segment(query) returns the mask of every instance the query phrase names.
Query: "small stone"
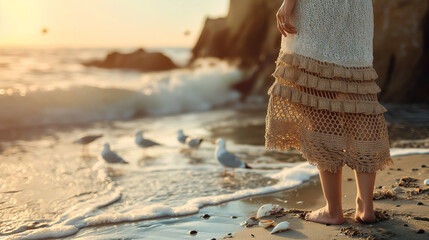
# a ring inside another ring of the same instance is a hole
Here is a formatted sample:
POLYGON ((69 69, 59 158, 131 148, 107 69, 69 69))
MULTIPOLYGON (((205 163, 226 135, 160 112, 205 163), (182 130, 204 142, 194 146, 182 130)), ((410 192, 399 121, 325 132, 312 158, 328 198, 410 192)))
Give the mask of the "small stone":
POLYGON ((424 182, 425 185, 429 185, 429 179, 425 179, 424 182))
POLYGON ((324 225, 329 226, 332 225, 328 223, 324 225))
POLYGON ((347 178, 347 181, 353 181, 353 179, 351 178, 347 178))
POLYGON ((400 207, 402 205, 396 205, 396 207, 400 207))
POLYGON ((392 190, 396 192, 400 192, 400 193, 405 191, 403 189, 399 187, 395 187, 395 188, 392 190))
POLYGON ((402 169, 401 168, 397 168, 397 171, 402 171, 402 169))
POLYGON ((425 231, 423 229, 419 229, 417 232, 417 234, 423 234, 425 231))
POLYGON ((390 172, 386 172, 386 174, 392 174, 390 172))
POLYGON ((414 171, 418 171, 418 169, 417 168, 413 168, 410 170, 414 171))
POLYGON ((421 202, 417 202, 417 205, 425 205, 421 202))
POLYGON ((376 188, 381 189, 383 188, 383 186, 379 186, 376 188))
POLYGON ((211 216, 208 214, 204 214, 200 216, 200 218, 209 219, 211 216))
POLYGON ((212 238, 211 240, 216 240, 216 238, 212 238))
POLYGON ((303 204, 303 201, 299 201, 297 202, 295 203, 297 204, 303 204))
POLYGON ((427 166, 423 164, 424 165, 421 165, 422 168, 426 168, 427 166))
POLYGON ((232 219, 236 219, 238 217, 236 216, 231 216, 232 219))
POLYGON ((408 224, 404 224, 403 226, 408 227, 408 224))
POLYGON ((232 233, 229 233, 225 235, 224 238, 233 238, 232 233))
POLYGON ((256 236, 253 234, 250 235, 254 238, 256 236))
POLYGON ((196 235, 198 232, 196 230, 192 230, 187 233, 190 235, 196 235))

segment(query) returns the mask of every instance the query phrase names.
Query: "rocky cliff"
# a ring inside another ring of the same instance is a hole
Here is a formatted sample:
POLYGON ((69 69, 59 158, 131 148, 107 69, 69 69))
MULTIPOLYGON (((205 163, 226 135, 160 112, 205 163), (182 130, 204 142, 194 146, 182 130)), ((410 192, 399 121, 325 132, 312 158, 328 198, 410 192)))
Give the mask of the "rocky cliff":
MULTIPOLYGON (((399 102, 403 103, 418 102, 429 103, 429 0, 373 0, 375 20, 374 55, 374 66, 379 75, 378 83, 383 90, 380 95, 380 100, 386 102, 399 102)), ((191 62, 200 57, 216 57, 234 62, 247 71, 250 76, 235 87, 245 94, 263 94, 274 79, 270 76, 275 66, 274 62, 280 48, 281 35, 277 28, 275 15, 283 0, 230 0, 230 5, 228 15, 222 18, 207 18, 199 39, 192 51, 193 55, 191 62)))

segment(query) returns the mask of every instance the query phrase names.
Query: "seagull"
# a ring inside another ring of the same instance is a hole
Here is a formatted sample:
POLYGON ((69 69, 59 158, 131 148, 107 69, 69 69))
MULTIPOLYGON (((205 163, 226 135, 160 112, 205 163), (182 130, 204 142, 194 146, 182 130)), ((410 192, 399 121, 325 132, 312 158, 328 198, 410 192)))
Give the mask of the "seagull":
POLYGON ((158 145, 160 145, 159 143, 146 139, 143 138, 143 131, 141 130, 137 132, 135 136, 135 143, 139 146, 143 148, 146 148, 158 145))
POLYGON ((221 138, 212 144, 216 144, 215 156, 219 163, 224 166, 224 171, 223 176, 227 176, 227 168, 231 168, 232 170, 232 176, 234 176, 234 168, 244 168, 251 169, 251 167, 241 160, 237 158, 234 154, 231 153, 226 150, 226 143, 224 139, 221 138))
POLYGON ((83 136, 80 138, 74 141, 74 143, 83 145, 82 146, 82 152, 88 152, 87 144, 88 145, 90 143, 103 136, 102 134, 98 135, 87 135, 83 136))
POLYGON ((189 148, 194 149, 195 149, 199 148, 200 144, 204 141, 203 140, 202 138, 195 138, 193 139, 189 137, 187 137, 186 140, 186 144, 187 144, 189 148))
POLYGON ((104 145, 104 149, 102 150, 101 155, 104 160, 109 163, 117 163, 128 164, 128 162, 126 161, 116 153, 110 150, 110 146, 109 143, 105 143, 104 145))
POLYGON ((179 129, 177 135, 178 133, 177 139, 180 143, 185 144, 186 144, 186 139, 189 137, 186 135, 184 135, 184 133, 182 129, 179 129))

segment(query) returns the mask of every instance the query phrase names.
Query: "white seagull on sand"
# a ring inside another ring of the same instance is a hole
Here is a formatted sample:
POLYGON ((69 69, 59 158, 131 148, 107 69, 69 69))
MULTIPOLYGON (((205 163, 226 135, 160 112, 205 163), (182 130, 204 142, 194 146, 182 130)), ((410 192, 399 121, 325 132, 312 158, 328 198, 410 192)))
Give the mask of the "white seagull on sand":
POLYGON ((180 143, 185 144, 186 144, 186 139, 189 137, 186 135, 184 135, 184 133, 182 129, 179 129, 177 133, 178 134, 177 139, 180 143))
POLYGON ((198 149, 201 144, 203 141, 203 139, 201 138, 194 138, 188 137, 186 140, 186 144, 187 144, 189 148, 194 149, 198 149))
POLYGON ((110 150, 110 146, 109 143, 105 143, 101 155, 104 160, 109 163, 117 163, 128 164, 128 162, 126 161, 116 153, 110 150))
POLYGON ((86 152, 88 151, 87 146, 90 143, 103 136, 102 134, 98 135, 85 135, 74 141, 74 143, 83 145, 82 146, 82 152, 86 152))
POLYGON ((139 146, 143 148, 146 148, 154 146, 161 145, 158 143, 148 139, 144 139, 143 136, 143 131, 141 130, 137 132, 135 136, 135 143, 139 146))
POLYGON ((224 167, 224 174, 222 175, 226 176, 227 174, 227 168, 231 168, 232 170, 232 176, 234 176, 234 168, 246 168, 251 169, 251 167, 241 160, 237 158, 234 154, 231 153, 226 150, 226 145, 225 140, 221 138, 217 140, 215 144, 216 144, 215 156, 219 163, 223 165, 224 167))

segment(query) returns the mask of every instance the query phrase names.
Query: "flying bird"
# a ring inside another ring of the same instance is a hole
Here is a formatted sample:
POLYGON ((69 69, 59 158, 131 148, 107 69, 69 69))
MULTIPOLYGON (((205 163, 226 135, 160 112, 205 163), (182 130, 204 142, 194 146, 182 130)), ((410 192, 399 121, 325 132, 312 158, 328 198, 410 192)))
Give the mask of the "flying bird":
POLYGON ((233 154, 227 151, 226 148, 226 144, 225 140, 220 138, 213 144, 217 144, 215 151, 215 156, 219 163, 224 166, 224 171, 223 176, 227 176, 227 168, 231 168, 232 174, 230 175, 234 176, 234 169, 237 168, 244 168, 251 169, 251 167, 246 163, 239 159, 233 154))
POLYGON ((128 164, 128 162, 126 161, 116 153, 112 151, 111 151, 109 143, 105 143, 104 146, 103 151, 102 149, 101 155, 104 160, 109 163, 115 163, 128 164))
POLYGON ((139 146, 143 148, 148 148, 154 146, 161 145, 158 143, 148 139, 144 139, 143 136, 143 131, 141 130, 137 132, 135 136, 135 143, 139 146))

